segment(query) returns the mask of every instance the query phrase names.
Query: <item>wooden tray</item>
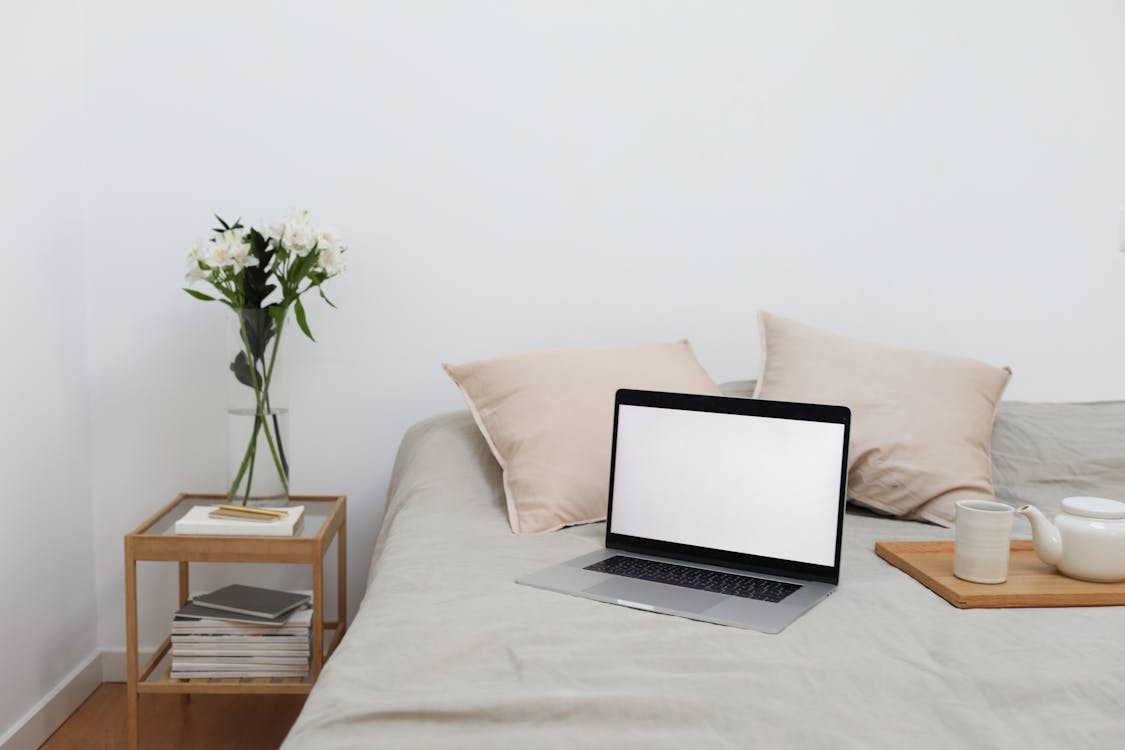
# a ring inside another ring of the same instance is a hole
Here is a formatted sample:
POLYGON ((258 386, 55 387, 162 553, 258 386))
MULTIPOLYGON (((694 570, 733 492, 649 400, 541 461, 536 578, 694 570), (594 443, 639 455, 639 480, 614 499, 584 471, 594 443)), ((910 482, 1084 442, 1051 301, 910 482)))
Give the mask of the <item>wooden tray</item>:
POLYGON ((958 578, 953 575, 953 541, 903 542, 877 542, 874 549, 880 557, 911 576, 958 608, 1064 607, 1069 606, 1108 606, 1125 604, 1125 583, 1098 583, 1082 581, 1059 575, 1054 567, 1043 564, 1035 554, 1031 540, 1014 540, 1012 544, 1008 580, 1001 584, 976 584, 958 578))

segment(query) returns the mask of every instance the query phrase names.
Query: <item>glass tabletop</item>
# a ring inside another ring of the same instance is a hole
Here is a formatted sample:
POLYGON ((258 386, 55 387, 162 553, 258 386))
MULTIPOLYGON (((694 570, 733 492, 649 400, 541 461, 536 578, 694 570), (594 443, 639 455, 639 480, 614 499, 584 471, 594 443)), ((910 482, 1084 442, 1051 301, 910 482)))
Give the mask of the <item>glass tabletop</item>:
MULTIPOLYGON (((304 506, 304 511, 293 536, 288 538, 311 538, 316 537, 330 514, 336 502, 336 498, 310 498, 297 496, 291 498, 290 507, 300 505, 304 506)), ((224 498, 187 495, 170 508, 145 530, 140 533, 147 536, 175 536, 173 528, 175 522, 184 516, 191 508, 202 505, 212 505, 224 503, 224 498)))

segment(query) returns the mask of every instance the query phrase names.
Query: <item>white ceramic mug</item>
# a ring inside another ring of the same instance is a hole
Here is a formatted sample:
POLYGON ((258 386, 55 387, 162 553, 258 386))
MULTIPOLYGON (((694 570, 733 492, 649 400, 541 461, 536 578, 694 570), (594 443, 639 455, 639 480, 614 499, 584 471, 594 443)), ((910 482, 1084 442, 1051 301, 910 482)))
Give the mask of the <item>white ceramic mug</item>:
POLYGON ((956 502, 955 525, 954 572, 958 578, 977 583, 992 584, 1001 583, 1007 580, 1014 510, 1011 506, 990 500, 964 500, 956 502))

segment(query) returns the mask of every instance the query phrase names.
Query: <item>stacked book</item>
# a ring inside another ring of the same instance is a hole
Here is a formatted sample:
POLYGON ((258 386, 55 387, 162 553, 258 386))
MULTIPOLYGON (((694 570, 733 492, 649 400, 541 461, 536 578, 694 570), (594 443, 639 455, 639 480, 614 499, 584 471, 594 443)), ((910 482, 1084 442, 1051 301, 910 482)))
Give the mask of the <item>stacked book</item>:
POLYGON ((172 655, 171 675, 172 679, 279 677, 305 677, 309 669, 311 616, 309 593, 296 593, 235 584, 210 593, 197 596, 174 614, 171 637, 172 655))

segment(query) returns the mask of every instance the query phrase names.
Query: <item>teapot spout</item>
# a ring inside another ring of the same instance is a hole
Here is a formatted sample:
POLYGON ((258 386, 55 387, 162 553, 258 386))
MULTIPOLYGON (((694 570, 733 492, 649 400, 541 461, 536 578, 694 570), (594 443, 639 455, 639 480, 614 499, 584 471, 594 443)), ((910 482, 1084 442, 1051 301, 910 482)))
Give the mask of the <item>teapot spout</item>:
POLYGON ((1056 565, 1063 557, 1063 545, 1061 535, 1057 528, 1049 521, 1043 513, 1033 506, 1024 504, 1015 511, 1027 517, 1031 525, 1034 548, 1039 558, 1048 565, 1056 565))

